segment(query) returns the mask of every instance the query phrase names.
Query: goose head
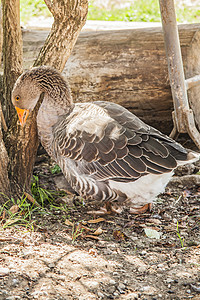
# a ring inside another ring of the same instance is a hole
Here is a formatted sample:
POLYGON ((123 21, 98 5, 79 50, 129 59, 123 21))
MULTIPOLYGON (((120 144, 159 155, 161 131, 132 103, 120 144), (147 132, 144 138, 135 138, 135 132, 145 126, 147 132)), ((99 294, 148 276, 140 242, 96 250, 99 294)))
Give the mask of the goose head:
POLYGON ((62 107, 71 107, 73 103, 70 90, 69 85, 58 71, 50 67, 44 66, 39 66, 41 67, 36 67, 23 73, 17 80, 13 88, 12 93, 12 102, 17 112, 19 120, 21 125, 24 126, 28 117, 29 113, 33 110, 37 103, 40 97, 41 93, 45 93, 50 105, 53 107, 59 106, 62 107))

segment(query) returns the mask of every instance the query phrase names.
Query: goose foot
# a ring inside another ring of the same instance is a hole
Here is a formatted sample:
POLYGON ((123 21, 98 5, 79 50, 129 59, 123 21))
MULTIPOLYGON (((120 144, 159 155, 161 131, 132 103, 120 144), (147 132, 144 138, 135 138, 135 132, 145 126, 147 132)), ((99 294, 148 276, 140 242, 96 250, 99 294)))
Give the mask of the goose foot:
POLYGON ((105 205, 98 210, 94 211, 90 211, 86 212, 89 214, 98 215, 106 215, 114 213, 120 214, 123 210, 121 207, 118 207, 114 205, 110 202, 109 201, 105 203, 105 205))

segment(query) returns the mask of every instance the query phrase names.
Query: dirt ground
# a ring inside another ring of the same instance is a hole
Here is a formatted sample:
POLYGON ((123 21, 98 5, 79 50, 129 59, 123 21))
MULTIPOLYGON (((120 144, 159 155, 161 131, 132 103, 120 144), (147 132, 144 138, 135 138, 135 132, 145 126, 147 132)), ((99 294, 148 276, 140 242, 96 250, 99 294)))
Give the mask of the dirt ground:
MULTIPOLYGON (((181 299, 200 299, 200 175, 198 175, 200 164, 195 166, 191 165, 178 171, 164 193, 155 202, 151 212, 140 215, 132 215, 127 212, 120 214, 100 215, 88 214, 88 212, 98 209, 82 202, 77 198, 73 201, 64 196, 56 200, 54 205, 46 205, 42 211, 38 210, 32 216, 34 230, 29 230, 19 224, 0 231, 0 299, 12 300, 17 299, 46 299, 50 300, 77 299, 81 300, 100 299, 181 299)), ((53 185, 56 189, 55 182, 61 182, 62 175, 52 175, 49 170, 49 161, 43 157, 40 163, 36 165, 34 172, 39 178, 42 185, 46 188, 53 185)))

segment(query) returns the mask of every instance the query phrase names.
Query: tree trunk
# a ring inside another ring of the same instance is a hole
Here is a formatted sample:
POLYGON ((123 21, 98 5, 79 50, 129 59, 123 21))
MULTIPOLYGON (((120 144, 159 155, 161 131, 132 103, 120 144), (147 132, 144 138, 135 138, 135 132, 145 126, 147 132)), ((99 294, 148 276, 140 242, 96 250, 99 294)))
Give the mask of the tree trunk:
POLYGON ((4 99, 3 110, 7 124, 11 124, 13 116, 15 115, 15 110, 11 102, 11 94, 14 84, 16 80, 23 70, 23 63, 22 42, 22 38, 20 25, 19 20, 19 0, 2 0, 3 29, 3 77, 4 95, 4 99))
MULTIPOLYGON (((6 114, 6 119, 9 125, 9 129, 6 133, 6 146, 9 156, 9 177, 11 185, 12 194, 16 192, 16 187, 22 191, 30 188, 30 182, 38 145, 38 141, 36 121, 36 115, 43 98, 42 94, 35 109, 29 117, 26 126, 23 128, 17 124, 17 119, 15 111, 11 102, 11 92, 14 84, 17 78, 22 72, 22 47, 21 34, 19 20, 19 0, 3 0, 3 54, 4 76, 4 95, 5 99, 3 104, 6 114)), ((34 65, 46 64, 55 67, 61 72, 70 54, 78 36, 79 32, 86 21, 88 4, 87 0, 81 0, 75 1, 73 0, 53 1, 45 0, 54 17, 54 23, 51 32, 34 65)), ((7 163, 8 165, 7 153, 3 143, 1 129, 0 127, 0 146, 2 150, 2 155, 0 159, 0 181, 0 191, 8 195, 9 193, 9 183, 7 173, 7 163)))
POLYGON ((2 49, 3 37, 2 22, 3 22, 2 17, 2 3, 1 1, 0 8, 0 58, 2 54, 2 49))
MULTIPOLYGON (((34 64, 34 66, 46 64, 62 71, 63 68, 70 54, 78 36, 78 34, 86 20, 87 12, 87 0, 79 0, 75 7, 73 7, 74 0, 66 0, 65 3, 60 4, 59 0, 57 4, 55 0, 54 4, 57 8, 54 12, 54 6, 50 6, 54 16, 54 24, 51 31, 34 64), (64 11, 62 10, 63 6, 68 9, 64 11), (59 10, 59 4, 62 7, 59 10)), ((39 141, 38 140, 36 121, 37 112, 42 101, 42 96, 36 108, 28 119, 25 127, 23 129, 21 126, 17 125, 14 119, 9 131, 9 140, 7 144, 8 145, 10 162, 10 171, 11 179, 24 189, 29 189, 31 177, 37 151, 39 141)))
POLYGON ((6 149, 3 141, 1 125, 1 114, 2 110, 1 105, 0 103, 0 154, 1 152, 0 159, 0 203, 4 203, 2 202, 5 201, 5 196, 10 196, 10 186, 9 182, 7 169, 8 165, 8 157, 6 149))

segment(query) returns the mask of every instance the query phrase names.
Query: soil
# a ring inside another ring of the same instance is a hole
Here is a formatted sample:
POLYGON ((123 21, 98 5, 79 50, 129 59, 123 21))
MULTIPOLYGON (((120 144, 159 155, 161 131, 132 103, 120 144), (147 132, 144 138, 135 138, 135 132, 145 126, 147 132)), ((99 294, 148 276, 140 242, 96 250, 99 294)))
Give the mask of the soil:
MULTIPOLYGON (((97 215, 87 213, 99 209, 83 202, 79 197, 63 196, 56 199, 53 204, 46 203, 45 208, 34 211, 32 217, 34 230, 27 229, 19 224, 0 231, 0 299, 47 299, 51 300, 76 299, 82 300, 99 299, 181 299, 200 299, 200 215, 199 211, 200 201, 200 177, 197 173, 200 167, 196 164, 179 169, 172 181, 168 186, 165 193, 159 196, 155 202, 151 211, 141 215, 132 215, 127 211, 120 214, 97 215)), ((37 158, 39 163, 35 166, 34 174, 38 176, 43 187, 53 189, 58 189, 57 182, 62 182, 62 175, 52 175, 50 171, 51 163, 45 154, 37 158)))

